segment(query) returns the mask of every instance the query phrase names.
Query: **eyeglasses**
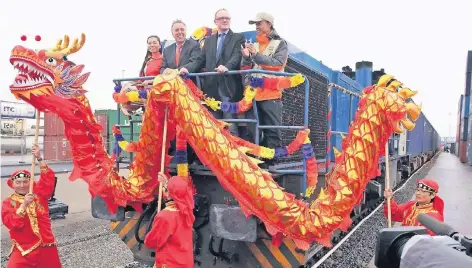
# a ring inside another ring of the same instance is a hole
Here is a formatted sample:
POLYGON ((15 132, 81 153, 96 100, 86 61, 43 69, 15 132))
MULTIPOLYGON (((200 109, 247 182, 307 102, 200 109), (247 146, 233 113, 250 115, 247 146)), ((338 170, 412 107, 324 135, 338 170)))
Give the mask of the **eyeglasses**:
POLYGON ((215 19, 219 21, 226 20, 230 21, 232 19, 229 17, 219 17, 215 19))

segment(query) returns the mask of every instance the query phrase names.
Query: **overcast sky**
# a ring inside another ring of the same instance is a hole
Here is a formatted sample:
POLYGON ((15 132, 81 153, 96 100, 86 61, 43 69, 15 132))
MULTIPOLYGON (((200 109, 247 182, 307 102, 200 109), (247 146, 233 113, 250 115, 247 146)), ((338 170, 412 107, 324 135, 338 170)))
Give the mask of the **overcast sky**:
POLYGON ((116 108, 112 98, 113 86, 112 79, 120 77, 124 69, 126 77, 137 76, 146 51, 146 36, 157 33, 162 39, 171 38, 170 27, 172 20, 180 18, 186 22, 188 36, 197 28, 203 26, 213 27, 214 12, 224 6, 232 15, 232 29, 237 32, 255 29, 246 22, 259 11, 271 12, 275 18, 275 27, 284 38, 333 69, 339 70, 347 64, 354 68, 357 61, 373 61, 375 70, 382 68, 419 93, 414 99, 423 105, 423 111, 442 136, 455 136, 459 95, 464 93, 467 50, 472 50, 472 1, 406 1, 402 0, 390 1, 383 0, 305 1, 266 1, 242 0, 225 3, 212 0, 196 1, 184 0, 176 1, 120 0, 107 2, 103 1, 71 1, 47 0, 1 0, 0 5, 0 91, 2 100, 14 100, 8 88, 16 74, 8 60, 9 54, 14 45, 23 43, 19 37, 24 34, 29 36, 28 45, 43 48, 50 48, 66 33, 73 39, 83 32, 87 35, 87 41, 82 50, 69 58, 77 63, 85 64, 85 71, 92 72, 85 87, 93 109, 116 108), (40 43, 32 41, 37 33, 43 37, 40 43))

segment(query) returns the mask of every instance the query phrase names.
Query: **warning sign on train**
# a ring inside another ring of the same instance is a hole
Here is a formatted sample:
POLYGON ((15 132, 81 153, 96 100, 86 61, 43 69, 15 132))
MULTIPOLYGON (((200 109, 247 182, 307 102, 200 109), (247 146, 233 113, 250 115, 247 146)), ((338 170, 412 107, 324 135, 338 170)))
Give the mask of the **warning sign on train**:
POLYGON ((1 115, 2 118, 35 118, 35 115, 36 111, 34 107, 29 104, 25 103, 14 102, 4 101, 0 101, 0 105, 1 115))

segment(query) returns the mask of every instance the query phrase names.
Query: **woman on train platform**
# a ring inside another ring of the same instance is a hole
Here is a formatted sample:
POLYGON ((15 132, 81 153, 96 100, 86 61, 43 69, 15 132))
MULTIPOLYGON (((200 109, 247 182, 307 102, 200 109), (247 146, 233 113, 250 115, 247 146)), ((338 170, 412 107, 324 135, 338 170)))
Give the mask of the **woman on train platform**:
MULTIPOLYGON (((147 49, 146 55, 141 68, 139 76, 141 77, 148 76, 156 76, 160 74, 160 70, 162 65, 162 60, 163 58, 161 53, 162 51, 160 38, 156 35, 152 35, 147 38, 148 51, 147 49)), ((138 85, 148 89, 152 84, 153 80, 147 80, 139 82, 138 81, 138 85)))
MULTIPOLYGON (((390 199, 391 211, 391 220, 397 222, 401 222, 403 226, 421 226, 417 218, 419 214, 424 213, 442 222, 444 221, 444 201, 437 195, 439 188, 438 183, 431 179, 422 179, 417 182, 417 189, 415 197, 416 199, 403 204, 397 204, 392 198, 393 194, 391 189, 385 189, 384 195, 386 199, 390 199)), ((386 217, 388 214, 388 205, 386 201, 384 204, 384 213, 386 217)), ((429 235, 436 235, 429 230, 428 230, 429 235)))

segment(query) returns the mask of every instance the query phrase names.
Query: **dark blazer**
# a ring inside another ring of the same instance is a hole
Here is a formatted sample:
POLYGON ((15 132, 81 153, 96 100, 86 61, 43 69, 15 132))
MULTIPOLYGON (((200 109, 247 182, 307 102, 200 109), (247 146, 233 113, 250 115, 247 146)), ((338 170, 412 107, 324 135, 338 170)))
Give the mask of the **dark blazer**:
MULTIPOLYGON (((215 72, 215 68, 222 64, 229 70, 239 70, 242 57, 241 47, 245 42, 244 36, 239 33, 235 33, 231 30, 229 30, 225 38, 221 54, 217 62, 216 56, 218 36, 216 33, 205 40, 204 46, 199 56, 194 60, 184 66, 191 73, 200 72, 204 68, 206 72, 215 72)), ((228 97, 230 101, 237 101, 241 100, 243 91, 242 80, 241 75, 219 75, 215 76, 208 76, 204 78, 202 90, 209 97, 213 97, 217 100, 221 100, 222 97, 228 97)))
POLYGON ((175 43, 163 49, 163 56, 162 65, 159 73, 163 73, 166 68, 175 69, 179 68, 184 65, 189 63, 192 60, 199 56, 200 52, 200 47, 198 42, 192 39, 187 39, 184 43, 181 50, 180 58, 178 66, 176 66, 175 61, 176 54, 177 44, 175 43))

